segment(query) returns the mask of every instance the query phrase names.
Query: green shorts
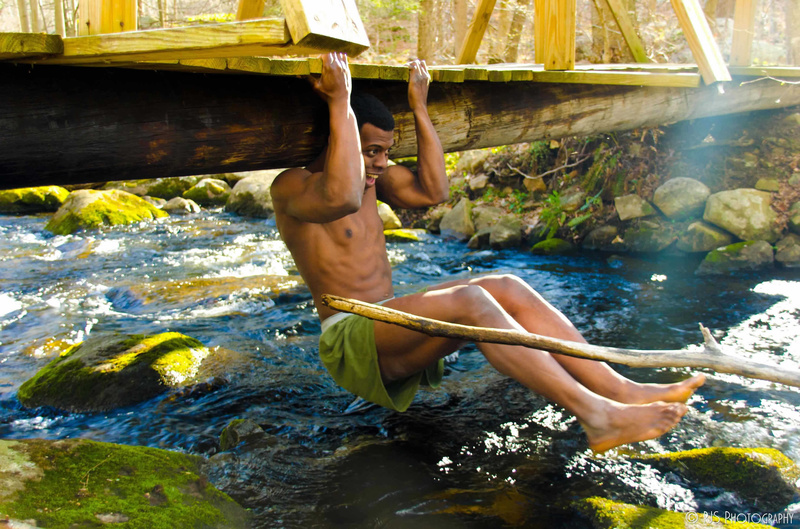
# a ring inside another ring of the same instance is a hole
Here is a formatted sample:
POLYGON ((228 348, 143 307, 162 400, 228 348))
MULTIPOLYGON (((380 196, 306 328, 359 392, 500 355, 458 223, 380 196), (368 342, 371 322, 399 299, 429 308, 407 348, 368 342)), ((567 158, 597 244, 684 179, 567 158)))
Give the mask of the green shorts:
POLYGON ((437 388, 442 380, 444 363, 443 359, 421 372, 399 380, 384 384, 381 377, 374 337, 374 321, 367 318, 355 315, 343 315, 340 320, 337 313, 337 321, 324 329, 320 337, 319 352, 323 364, 338 385, 356 395, 381 406, 401 412, 409 407, 421 383, 437 388))

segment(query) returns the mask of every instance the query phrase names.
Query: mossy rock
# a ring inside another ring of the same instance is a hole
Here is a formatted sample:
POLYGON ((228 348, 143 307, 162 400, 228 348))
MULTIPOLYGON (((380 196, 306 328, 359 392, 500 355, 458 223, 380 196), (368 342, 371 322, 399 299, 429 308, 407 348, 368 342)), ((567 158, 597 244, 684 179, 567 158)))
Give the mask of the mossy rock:
POLYGON ((149 196, 169 200, 176 197, 181 197, 183 193, 195 185, 202 178, 197 176, 188 176, 184 177, 175 177, 151 179, 109 182, 102 188, 106 190, 122 190, 140 196, 149 196))
POLYGON ((745 271, 756 271, 774 267, 774 253, 772 245, 765 241, 745 241, 718 248, 708 253, 696 271, 696 275, 722 275, 745 271))
POLYGON ((531 249, 532 253, 540 255, 553 255, 569 253, 575 250, 575 247, 570 243, 564 240, 557 238, 551 238, 535 244, 531 249))
POLYGON ((234 419, 224 428, 220 435, 220 450, 227 451, 234 449, 241 443, 246 442, 249 444, 257 443, 264 440, 266 444, 275 445, 274 439, 269 438, 262 428, 256 423, 249 419, 234 419))
POLYGON ((0 516, 51 529, 93 528, 110 525, 122 529, 145 528, 151 529, 183 528, 204 529, 249 527, 249 514, 228 496, 209 484, 202 470, 204 461, 201 457, 152 448, 120 445, 80 439, 54 441, 38 440, 0 441, 0 516))
POLYGON ((0 191, 0 213, 21 214, 28 214, 44 212, 53 212, 57 211, 68 197, 69 191, 59 186, 42 186, 36 187, 6 190, 0 191))
POLYGON ((381 201, 377 201, 378 213, 383 223, 384 230, 393 230, 402 228, 402 223, 398 217, 389 205, 381 201))
POLYGON ((46 225, 45 229, 56 235, 66 235, 82 229, 96 229, 106 225, 124 225, 168 216, 168 214, 140 197, 123 191, 113 190, 100 191, 96 190, 79 190, 71 192, 63 204, 46 225))
POLYGON ((427 230, 421 229, 388 229, 383 231, 387 242, 416 242, 421 240, 427 234, 427 230))
POLYGON ((182 197, 193 201, 202 206, 210 207, 223 206, 227 203, 231 193, 231 188, 225 181, 216 179, 206 178, 197 183, 196 185, 183 193, 182 197))
POLYGON ((92 337, 70 348, 44 367, 20 387, 17 395, 20 402, 27 407, 49 406, 71 412, 92 412, 105 411, 145 401, 173 387, 179 387, 187 379, 194 376, 201 361, 210 352, 199 341, 179 333, 172 332, 155 335, 109 335, 92 337))
POLYGON ((235 184, 225 205, 226 210, 245 217, 268 218, 272 216, 274 209, 271 194, 271 186, 278 173, 277 171, 261 171, 240 180, 235 184))
POLYGON ((797 499, 798 490, 795 484, 800 478, 800 468, 793 461, 777 450, 769 448, 723 448, 715 447, 663 454, 643 456, 641 460, 663 470, 674 471, 690 481, 704 485, 709 485, 735 492, 742 498, 753 503, 756 507, 764 511, 778 511, 797 499))
POLYGON ((472 204, 467 198, 462 198, 454 207, 443 216, 439 224, 439 229, 442 235, 463 240, 467 240, 476 232, 475 227, 471 217, 472 204))
POLYGON ((628 251, 638 253, 656 253, 664 250, 677 240, 677 236, 674 231, 669 225, 652 222, 642 222, 638 225, 627 228, 623 235, 624 244, 628 251))
POLYGON ((574 505, 579 512, 588 518, 595 529, 717 529, 721 528, 732 529, 765 529, 773 526, 754 523, 731 521, 710 514, 675 512, 647 506, 632 505, 598 497, 592 497, 577 501, 574 505))
POLYGON ((680 250, 688 253, 699 252, 708 252, 720 247, 730 245, 733 241, 733 236, 723 230, 703 221, 696 221, 689 224, 680 234, 676 246, 680 250))

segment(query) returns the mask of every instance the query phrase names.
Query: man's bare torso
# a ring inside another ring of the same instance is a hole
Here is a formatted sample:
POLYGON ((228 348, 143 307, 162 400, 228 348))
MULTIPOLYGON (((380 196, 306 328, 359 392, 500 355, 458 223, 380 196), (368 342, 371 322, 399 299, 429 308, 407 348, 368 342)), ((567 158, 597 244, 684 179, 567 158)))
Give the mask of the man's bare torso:
POLYGON ((286 242, 298 269, 312 293, 321 321, 336 312, 320 303, 321 294, 325 293, 372 302, 380 301, 393 296, 391 269, 386 250, 382 222, 378 213, 375 187, 366 188, 360 209, 352 214, 328 223, 313 223, 299 221, 276 208, 276 222, 282 238, 286 242))

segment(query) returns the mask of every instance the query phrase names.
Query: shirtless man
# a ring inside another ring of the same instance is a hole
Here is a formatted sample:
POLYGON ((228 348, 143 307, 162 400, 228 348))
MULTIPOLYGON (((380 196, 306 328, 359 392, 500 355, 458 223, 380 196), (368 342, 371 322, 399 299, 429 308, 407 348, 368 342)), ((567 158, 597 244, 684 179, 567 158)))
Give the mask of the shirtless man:
MULTIPOLYGON (((394 125, 392 114, 376 100, 364 102, 354 93, 351 109, 351 80, 345 54, 324 55, 322 75, 311 80, 314 89, 328 105, 330 129, 328 147, 308 167, 288 169, 277 177, 271 189, 278 229, 314 298, 322 326, 320 357, 337 384, 365 399, 404 412, 422 380, 435 386, 441 378, 441 359, 465 345, 457 340, 429 336, 401 327, 335 311, 319 303, 323 292, 375 303, 417 315, 460 324, 526 331, 573 341, 584 341, 572 323, 522 280, 512 275, 493 275, 449 282, 416 294, 394 298, 391 269, 376 203, 378 199, 399 208, 424 208, 446 201, 449 193, 442 148, 427 111, 429 75, 424 61, 412 61, 407 98, 415 119, 418 148, 418 174, 400 165, 388 165, 394 125)), ((573 413, 585 430, 591 449, 601 452, 623 444, 655 438, 673 428, 688 410, 684 403, 705 380, 702 374, 674 384, 640 384, 621 376, 604 363, 563 356, 519 346, 479 343, 478 348, 494 368, 573 413)))

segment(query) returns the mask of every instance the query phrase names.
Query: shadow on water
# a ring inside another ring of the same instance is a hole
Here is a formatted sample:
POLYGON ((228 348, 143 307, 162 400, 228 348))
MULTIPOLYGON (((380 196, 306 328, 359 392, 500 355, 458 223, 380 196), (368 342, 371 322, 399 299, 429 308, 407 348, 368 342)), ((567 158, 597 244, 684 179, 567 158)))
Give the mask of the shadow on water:
MULTIPOLYGON (((310 297, 301 285, 278 286, 264 277, 299 278, 271 222, 240 219, 220 212, 203 214, 67 237, 46 236, 43 217, 0 218, 0 438, 84 438, 181 450, 206 456, 212 482, 255 513, 257 527, 589 527, 570 505, 575 499, 594 496, 682 511, 752 512, 755 507, 726 491, 697 487, 631 458, 638 454, 712 446, 760 446, 776 448, 800 462, 800 395, 789 388, 729 375, 707 373, 710 380, 690 401, 690 412, 672 432, 658 439, 593 456, 576 420, 559 408, 496 373, 472 345, 463 349, 438 390, 423 389, 406 414, 370 407, 346 414, 354 398, 334 384, 317 360, 320 326, 310 297), (16 388, 56 355, 60 346, 103 332, 152 333, 170 330, 194 336, 213 349, 194 386, 130 407, 103 414, 69 414, 47 409, 25 410, 16 399, 16 388), (234 418, 253 420, 266 434, 223 453, 218 434, 234 418)), ((534 256, 520 250, 468 252, 462 244, 435 239, 388 247, 398 296, 444 281, 487 273, 516 273, 570 318, 591 343, 643 349, 683 348, 701 342, 698 322, 710 327, 722 344, 747 357, 800 364, 800 276, 782 269, 768 276, 695 277, 696 258, 671 256, 655 260, 627 255, 534 256)), ((639 381, 668 382, 687 377, 689 369, 633 369, 617 366, 626 375, 639 381)))

